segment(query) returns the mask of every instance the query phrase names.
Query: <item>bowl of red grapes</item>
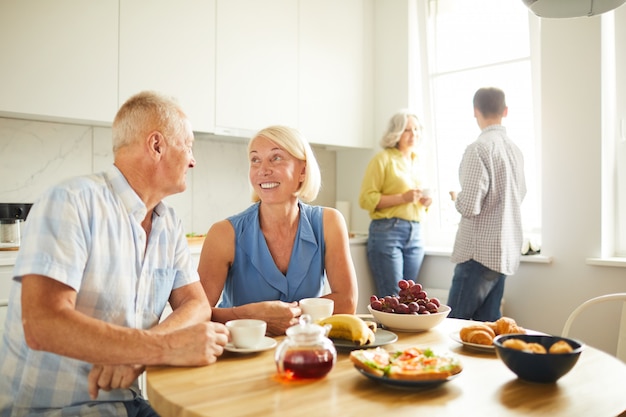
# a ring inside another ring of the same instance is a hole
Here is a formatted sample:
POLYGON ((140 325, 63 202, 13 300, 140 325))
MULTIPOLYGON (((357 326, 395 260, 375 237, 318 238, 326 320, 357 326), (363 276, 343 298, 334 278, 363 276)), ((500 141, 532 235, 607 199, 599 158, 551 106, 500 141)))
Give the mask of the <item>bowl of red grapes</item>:
POLYGON ((398 294, 389 295, 382 297, 371 295, 368 309, 376 321, 388 329, 409 332, 416 332, 429 330, 443 321, 451 311, 450 307, 441 303, 436 297, 429 297, 422 285, 411 280, 400 280, 398 284, 399 289, 398 294))

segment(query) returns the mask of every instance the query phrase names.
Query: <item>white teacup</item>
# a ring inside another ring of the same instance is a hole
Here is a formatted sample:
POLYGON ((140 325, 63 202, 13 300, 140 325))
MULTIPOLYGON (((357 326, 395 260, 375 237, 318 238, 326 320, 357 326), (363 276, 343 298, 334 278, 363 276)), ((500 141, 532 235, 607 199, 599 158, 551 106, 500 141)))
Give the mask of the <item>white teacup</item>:
POLYGON ((266 333, 267 325, 265 321, 256 319, 236 319, 225 322, 225 324, 229 331, 233 345, 237 348, 246 349, 253 348, 261 344, 266 333))
POLYGON ((302 311, 302 314, 307 314, 311 316, 313 322, 330 316, 333 314, 334 308, 334 302, 332 299, 324 298, 306 298, 299 301, 299 305, 302 311))

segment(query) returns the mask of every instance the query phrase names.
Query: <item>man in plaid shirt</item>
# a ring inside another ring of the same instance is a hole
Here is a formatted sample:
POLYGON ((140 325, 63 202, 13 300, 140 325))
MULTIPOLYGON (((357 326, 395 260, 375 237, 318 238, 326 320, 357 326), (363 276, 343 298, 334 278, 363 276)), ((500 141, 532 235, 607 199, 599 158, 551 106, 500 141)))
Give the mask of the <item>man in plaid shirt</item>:
POLYGON ((500 307, 504 290, 506 276, 515 273, 519 266, 523 236, 520 210, 520 206, 526 193, 523 156, 520 150, 507 135, 506 128, 500 124, 508 112, 504 92, 496 88, 481 88, 473 95, 474 115, 481 130, 479 137, 466 148, 459 169, 461 190, 458 194, 451 192, 457 210, 461 216, 451 260, 456 264, 448 301, 451 310, 450 317, 489 321, 494 321, 501 317, 500 307))

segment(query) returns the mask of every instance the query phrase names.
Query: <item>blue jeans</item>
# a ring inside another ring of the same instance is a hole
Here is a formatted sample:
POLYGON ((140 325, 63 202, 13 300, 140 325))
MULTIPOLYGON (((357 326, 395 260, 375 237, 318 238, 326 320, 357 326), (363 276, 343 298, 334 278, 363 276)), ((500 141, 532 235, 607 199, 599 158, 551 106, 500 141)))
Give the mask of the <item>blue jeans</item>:
POLYGON ((495 321, 501 317, 501 303, 504 291, 505 275, 492 270, 473 260, 470 260, 456 265, 448 298, 448 305, 452 308, 449 317, 482 321, 495 321))
POLYGON ((159 417, 159 416, 146 400, 140 397, 137 397, 133 400, 124 402, 129 417, 159 417))
POLYGON ((377 292, 377 296, 382 297, 399 293, 398 282, 403 279, 416 281, 424 258, 424 250, 421 233, 421 226, 419 222, 414 222, 394 218, 373 220, 370 224, 367 246, 367 253, 369 265, 377 292))

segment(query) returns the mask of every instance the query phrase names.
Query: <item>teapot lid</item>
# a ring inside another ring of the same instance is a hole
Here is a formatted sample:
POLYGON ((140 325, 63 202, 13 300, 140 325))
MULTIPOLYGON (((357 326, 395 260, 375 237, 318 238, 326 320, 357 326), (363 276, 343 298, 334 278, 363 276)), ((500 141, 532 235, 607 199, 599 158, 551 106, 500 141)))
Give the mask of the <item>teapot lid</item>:
POLYGON ((299 319, 299 324, 289 327, 286 331, 287 336, 298 340, 309 339, 316 339, 323 336, 326 336, 328 329, 312 322, 311 316, 307 314, 303 314, 299 319))

